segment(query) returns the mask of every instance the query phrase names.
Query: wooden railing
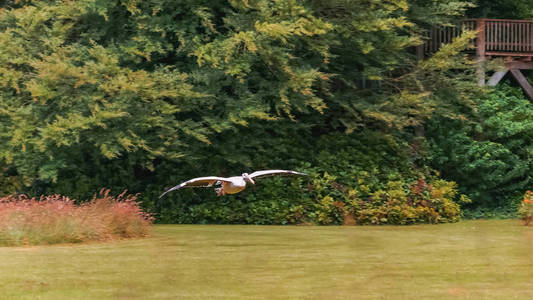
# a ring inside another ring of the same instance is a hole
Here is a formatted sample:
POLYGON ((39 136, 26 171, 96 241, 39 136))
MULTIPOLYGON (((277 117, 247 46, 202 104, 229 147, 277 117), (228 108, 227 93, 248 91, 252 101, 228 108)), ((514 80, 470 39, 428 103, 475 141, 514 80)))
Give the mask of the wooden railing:
POLYGON ((476 30, 477 28, 475 20, 467 20, 460 22, 454 26, 450 26, 438 27, 432 29, 429 33, 429 35, 423 46, 424 53, 433 53, 440 49, 443 44, 451 43, 453 39, 459 36, 466 30, 476 30))
POLYGON ((477 30, 478 34, 475 43, 476 51, 478 56, 533 56, 533 20, 516 20, 494 19, 470 19, 459 22, 456 26, 434 28, 430 32, 426 42, 421 49, 426 53, 431 53, 437 51, 443 44, 450 43, 465 30, 477 30))

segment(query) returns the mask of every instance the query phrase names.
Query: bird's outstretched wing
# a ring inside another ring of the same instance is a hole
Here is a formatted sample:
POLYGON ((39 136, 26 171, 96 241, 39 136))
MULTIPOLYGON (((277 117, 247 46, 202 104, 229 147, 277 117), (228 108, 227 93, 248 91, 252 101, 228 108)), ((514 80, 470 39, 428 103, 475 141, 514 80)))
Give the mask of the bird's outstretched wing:
POLYGON ((307 176, 307 174, 299 172, 288 170, 264 170, 260 171, 256 171, 250 174, 249 176, 253 179, 271 176, 307 176))
POLYGON ((160 198, 162 197, 169 192, 180 189, 186 187, 209 187, 216 183, 217 181, 224 182, 232 182, 227 178, 211 176, 209 177, 202 177, 191 179, 167 190, 162 194, 158 197, 160 198))

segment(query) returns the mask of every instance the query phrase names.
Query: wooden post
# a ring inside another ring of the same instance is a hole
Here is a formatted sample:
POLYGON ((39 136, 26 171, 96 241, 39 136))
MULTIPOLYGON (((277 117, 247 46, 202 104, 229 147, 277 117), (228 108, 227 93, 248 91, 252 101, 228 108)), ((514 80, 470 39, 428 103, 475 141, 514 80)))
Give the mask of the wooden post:
POLYGON ((490 86, 496 86, 507 73, 509 69, 505 69, 500 71, 495 72, 488 82, 487 85, 490 86))
POLYGON ((526 95, 530 100, 531 101, 533 101, 533 88, 528 81, 523 75, 520 71, 519 69, 511 69, 510 71, 512 75, 513 75, 520 85, 524 91, 526 95))
POLYGON ((423 60, 424 58, 424 48, 425 44, 421 44, 416 47, 417 59, 419 60, 423 60))
POLYGON ((476 70, 478 81, 478 86, 485 86, 485 70, 484 65, 486 48, 485 47, 485 39, 486 19, 477 19, 477 41, 476 46, 477 66, 476 70))

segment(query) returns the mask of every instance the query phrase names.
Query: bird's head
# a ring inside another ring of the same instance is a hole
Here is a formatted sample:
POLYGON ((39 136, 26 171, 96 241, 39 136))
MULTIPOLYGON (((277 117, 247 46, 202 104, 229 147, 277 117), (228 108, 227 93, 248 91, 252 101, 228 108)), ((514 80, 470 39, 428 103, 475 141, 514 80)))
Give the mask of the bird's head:
POLYGON ((250 177, 248 173, 243 173, 242 176, 245 181, 255 185, 255 181, 250 177))

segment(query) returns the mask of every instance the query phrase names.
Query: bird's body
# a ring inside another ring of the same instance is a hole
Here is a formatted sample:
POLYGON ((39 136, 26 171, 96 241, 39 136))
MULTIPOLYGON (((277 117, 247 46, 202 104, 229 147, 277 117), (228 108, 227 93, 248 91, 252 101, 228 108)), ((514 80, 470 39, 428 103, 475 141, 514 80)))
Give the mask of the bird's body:
POLYGON ((246 188, 246 181, 244 180, 242 176, 234 176, 227 179, 230 181, 225 181, 221 182, 221 187, 216 189, 215 190, 220 197, 220 195, 229 194, 234 194, 238 193, 242 191, 246 188))
POLYGON ((218 197, 227 194, 235 194, 244 190, 248 183, 255 184, 254 179, 264 177, 278 175, 306 175, 308 174, 287 170, 264 170, 251 173, 253 174, 244 173, 240 176, 234 176, 226 178, 213 176, 205 177, 200 177, 189 180, 169 189, 162 194, 160 198, 170 191, 177 190, 186 187, 210 187, 219 183, 221 187, 215 188, 218 197))

